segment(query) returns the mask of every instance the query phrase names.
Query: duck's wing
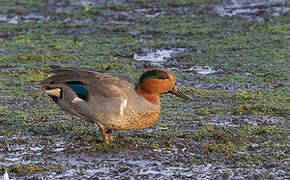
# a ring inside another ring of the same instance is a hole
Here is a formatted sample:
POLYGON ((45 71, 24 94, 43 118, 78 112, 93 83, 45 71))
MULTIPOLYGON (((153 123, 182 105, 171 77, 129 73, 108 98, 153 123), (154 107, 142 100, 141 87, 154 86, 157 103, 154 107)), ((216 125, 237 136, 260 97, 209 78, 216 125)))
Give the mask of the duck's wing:
POLYGON ((109 73, 103 73, 95 71, 87 70, 81 70, 74 68, 63 68, 59 67, 52 70, 53 75, 42 81, 36 84, 37 87, 43 90, 48 94, 53 96, 60 97, 62 96, 62 88, 67 87, 74 91, 77 96, 83 100, 87 100, 91 97, 97 96, 112 97, 122 97, 127 94, 127 91, 130 90, 135 89, 136 83, 132 80, 128 78, 123 76, 119 76, 109 73))

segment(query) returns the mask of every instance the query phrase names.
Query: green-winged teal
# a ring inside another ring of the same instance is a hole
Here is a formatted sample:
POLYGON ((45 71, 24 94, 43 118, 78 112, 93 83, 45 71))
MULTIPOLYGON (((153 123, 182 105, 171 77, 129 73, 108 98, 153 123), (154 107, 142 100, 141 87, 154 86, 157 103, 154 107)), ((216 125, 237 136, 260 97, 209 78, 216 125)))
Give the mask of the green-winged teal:
POLYGON ((51 66, 53 75, 35 85, 47 94, 63 109, 86 120, 99 126, 101 133, 103 142, 108 143, 112 140, 111 130, 122 130, 143 129, 152 126, 158 119, 160 115, 160 106, 159 95, 166 93, 171 93, 188 101, 193 101, 190 97, 182 93, 176 85, 176 80, 173 74, 166 69, 158 68, 151 69, 142 74, 137 84, 132 80, 126 77, 110 73, 104 73, 88 70, 82 70, 74 68, 64 68, 57 66, 51 66))

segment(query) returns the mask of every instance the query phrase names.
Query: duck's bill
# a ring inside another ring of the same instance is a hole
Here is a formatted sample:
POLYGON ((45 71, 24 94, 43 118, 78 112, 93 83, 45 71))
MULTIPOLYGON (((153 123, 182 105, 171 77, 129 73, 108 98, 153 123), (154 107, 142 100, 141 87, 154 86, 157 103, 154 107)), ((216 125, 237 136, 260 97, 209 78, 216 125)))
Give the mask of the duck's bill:
POLYGON ((176 85, 172 90, 168 91, 171 93, 175 95, 184 99, 185 100, 191 102, 189 101, 193 101, 193 99, 187 95, 182 92, 176 85))

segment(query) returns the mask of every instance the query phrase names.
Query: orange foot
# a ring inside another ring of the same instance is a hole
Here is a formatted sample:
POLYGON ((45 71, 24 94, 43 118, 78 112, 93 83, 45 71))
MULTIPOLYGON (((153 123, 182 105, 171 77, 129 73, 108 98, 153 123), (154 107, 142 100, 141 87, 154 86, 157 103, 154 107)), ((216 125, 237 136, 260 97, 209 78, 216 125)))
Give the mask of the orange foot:
POLYGON ((107 130, 107 134, 105 131, 105 129, 104 125, 100 124, 98 124, 99 127, 101 132, 102 138, 102 142, 108 144, 112 141, 113 141, 113 138, 111 133, 113 132, 111 130, 107 130))

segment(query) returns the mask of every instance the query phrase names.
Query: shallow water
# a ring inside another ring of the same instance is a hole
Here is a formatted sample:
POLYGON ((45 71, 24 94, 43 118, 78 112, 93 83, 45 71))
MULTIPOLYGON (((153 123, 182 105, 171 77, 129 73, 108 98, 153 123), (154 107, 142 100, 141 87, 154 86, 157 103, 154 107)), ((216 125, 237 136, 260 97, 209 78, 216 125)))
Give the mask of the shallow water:
POLYGON ((198 74, 205 75, 216 73, 217 71, 215 70, 211 67, 207 66, 203 67, 199 66, 194 66, 186 70, 183 71, 188 72, 194 72, 198 74))
MULTIPOLYGON (((256 20, 262 22, 269 18, 282 15, 290 12, 290 2, 286 0, 223 0, 218 4, 212 7, 212 13, 216 13, 221 16, 241 16, 249 20, 256 20)), ((64 1, 48 0, 47 4, 51 7, 49 15, 43 12, 39 12, 35 13, 31 12, 27 14, 18 14, 14 13, 4 14, 0 14, 0 22, 6 22, 12 24, 27 23, 32 21, 35 22, 40 22, 53 20, 57 19, 60 20, 67 21, 56 14, 63 13, 69 13, 80 7, 87 8, 98 5, 111 6, 122 5, 125 1, 116 1, 112 0, 108 1, 102 1, 80 0, 64 1)), ((151 8, 142 8, 130 9, 126 11, 122 11, 100 10, 99 13, 103 16, 114 18, 112 20, 108 20, 100 18, 97 20, 88 18, 87 21, 96 22, 102 22, 106 24, 119 25, 125 25, 134 24, 133 20, 135 16, 144 16, 153 19, 159 16, 168 14, 173 13, 188 17, 194 18, 195 16, 192 8, 184 7, 180 7, 172 8, 170 13, 166 9, 153 7, 151 8), (126 19, 125 21, 122 19, 126 19)), ((69 21, 76 22, 80 20, 72 18, 69 21)))
POLYGON ((165 49, 161 50, 159 49, 153 52, 149 52, 143 55, 134 54, 134 55, 133 59, 139 61, 143 61, 156 62, 163 63, 165 62, 175 54, 184 50, 182 49, 173 49, 167 50, 165 49))
POLYGON ((241 16, 246 18, 250 20, 265 21, 265 18, 273 17, 282 15, 290 12, 290 1, 286 0, 223 0, 221 4, 215 7, 215 11, 221 16, 241 16))
MULTIPOLYGON (((106 179, 130 177, 131 178, 150 178, 165 179, 169 178, 182 179, 234 178, 241 176, 246 172, 248 177, 267 177, 274 176, 278 179, 283 179, 287 174, 286 169, 281 169, 277 171, 276 165, 267 168, 263 166, 259 167, 249 164, 245 167, 237 167, 219 162, 215 163, 207 162, 196 163, 196 160, 200 155, 190 147, 186 147, 185 145, 179 144, 180 147, 162 148, 154 149, 150 151, 139 153, 129 153, 121 152, 105 153, 101 152, 91 153, 87 152, 81 153, 67 153, 65 149, 54 151, 60 146, 64 146, 68 147, 72 145, 71 142, 66 141, 60 142, 54 142, 22 136, 21 138, 15 137, 9 140, 9 145, 4 146, 8 149, 7 153, 0 154, 0 165, 8 166, 14 164, 27 164, 44 167, 48 165, 56 165, 59 169, 48 172, 41 173, 35 172, 33 174, 24 176, 16 176, 13 172, 9 172, 10 179, 27 178, 34 178, 45 177, 46 179, 67 178, 88 179, 97 178, 106 179), (50 148, 50 151, 44 151, 43 148, 50 148), (21 145, 16 141, 22 141, 21 145)), ((237 152, 236 156, 247 156, 253 152, 237 152)), ((282 161, 286 165, 290 161, 286 159, 282 161)), ((258 144, 252 144, 252 148, 257 148, 258 144)), ((279 152, 270 152, 273 153, 285 153, 283 151, 279 152)), ((1 150, 3 153, 3 146, 1 150)), ((1 138, 6 138, 2 136, 1 138)))
POLYGON ((243 89, 259 90, 266 89, 274 89, 279 87, 288 86, 289 86, 288 84, 284 83, 244 83, 236 82, 218 83, 203 83, 205 82, 199 83, 194 83, 190 81, 185 81, 184 84, 193 86, 196 88, 216 89, 232 90, 243 89))
POLYGON ((24 16, 21 16, 21 17, 17 15, 7 15, 3 14, 1 15, 0 13, 0 22, 6 22, 10 24, 18 24, 22 22, 26 23, 29 22, 40 22, 49 20, 50 17, 47 17, 40 15, 32 13, 28 14, 24 16))

